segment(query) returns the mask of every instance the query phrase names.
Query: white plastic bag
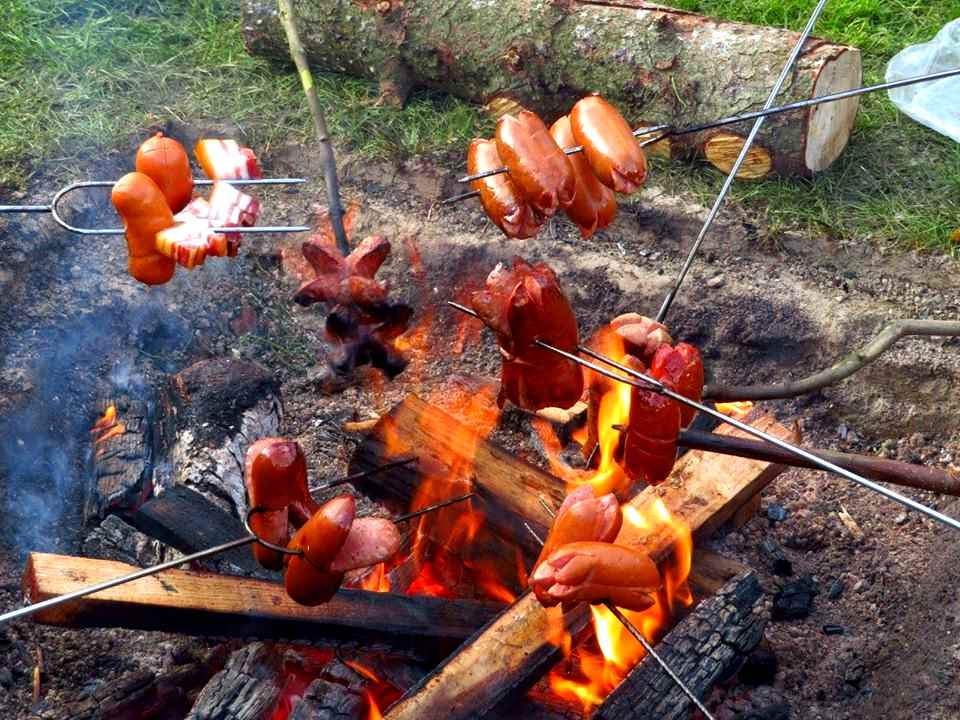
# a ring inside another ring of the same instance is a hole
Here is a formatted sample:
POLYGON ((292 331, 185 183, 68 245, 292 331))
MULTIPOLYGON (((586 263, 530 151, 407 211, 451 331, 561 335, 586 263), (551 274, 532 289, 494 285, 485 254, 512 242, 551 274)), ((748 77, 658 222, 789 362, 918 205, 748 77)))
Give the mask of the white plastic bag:
MULTIPOLYGON (((960 75, 934 82, 921 83, 888 91, 890 99, 902 112, 924 125, 960 143, 960 75)), ((960 67, 960 17, 943 27, 932 41, 906 48, 895 56, 887 65, 886 80, 892 81, 960 67)))

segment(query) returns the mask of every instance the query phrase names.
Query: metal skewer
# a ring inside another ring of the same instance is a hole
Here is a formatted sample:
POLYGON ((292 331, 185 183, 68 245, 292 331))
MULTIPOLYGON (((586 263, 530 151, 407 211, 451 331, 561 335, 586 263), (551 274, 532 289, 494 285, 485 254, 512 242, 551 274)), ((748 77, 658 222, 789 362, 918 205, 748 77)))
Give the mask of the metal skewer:
MULTIPOLYGON (((662 322, 670 308, 706 236, 711 228, 736 177, 765 120, 764 115, 756 119, 744 143, 738 156, 726 178, 710 211, 675 281, 664 300, 655 318, 656 322, 662 322)), ((769 110, 773 105, 782 88, 785 81, 802 50, 828 0, 820 0, 811 15, 805 28, 781 72, 762 109, 769 110)))
MULTIPOLYGON (((697 697, 656 651, 639 630, 622 612, 609 601, 604 601, 603 604, 644 648, 645 652, 655 660, 674 682, 688 697, 708 720, 715 720, 714 716, 708 711, 697 697)), ((545 543, 528 523, 524 522, 526 529, 541 545, 545 543)), ((542 503, 545 509, 551 517, 555 517, 555 511, 541 498, 542 503)))
POLYGON ((370 470, 359 472, 336 479, 327 483, 309 488, 310 494, 319 492, 345 484, 352 483, 358 480, 366 478, 394 468, 410 464, 416 463, 418 458, 415 456, 380 465, 370 470))
MULTIPOLYGON (((956 530, 960 530, 960 522, 937 511, 792 444, 724 414, 708 406, 680 395, 653 378, 609 358, 585 346, 577 345, 577 351, 598 360, 632 377, 626 377, 537 339, 533 344, 562 356, 606 377, 625 384, 658 393, 713 417, 784 450, 811 463, 818 469, 834 473, 882 495, 910 509, 924 514, 931 518, 956 530)), ((472 309, 448 300, 448 305, 473 316, 479 317, 472 309)))
MULTIPOLYGON (((83 189, 113 187, 117 181, 80 181, 64 187, 55 194, 51 203, 47 205, 0 205, 0 213, 50 213, 55 222, 68 231, 83 235, 125 235, 124 228, 81 228, 73 226, 66 222, 61 215, 58 206, 67 194, 83 189)), ((310 226, 255 226, 247 227, 214 228, 212 232, 253 234, 272 233, 292 233, 310 231, 310 226)), ((221 180, 232 185, 294 185, 306 183, 306 178, 260 178, 245 180, 221 180)), ((208 179, 194 180, 194 186, 209 186, 216 182, 208 179)))
MULTIPOLYGON (((645 142, 655 142, 665 137, 696 133, 722 126, 747 121, 851 98, 879 91, 890 90, 926 82, 932 82, 960 75, 960 68, 952 69, 833 93, 774 107, 721 118, 700 124, 678 127, 668 123, 638 128, 632 132, 637 137, 653 133, 663 133, 663 135, 645 142)), ((458 183, 466 183, 507 172, 506 166, 459 178, 458 183)), ((565 154, 570 155, 583 151, 581 146, 563 149, 565 154)), ((471 196, 465 193, 443 201, 450 202, 471 196)))
MULTIPOLYGON (((287 548, 264 541, 255 534, 249 531, 249 518, 258 508, 253 508, 245 515, 244 524, 250 534, 225 543, 179 558, 146 568, 106 581, 14 610, 0 615, 0 625, 73 600, 110 589, 123 584, 154 575, 163 571, 176 568, 181 565, 213 556, 251 543, 258 542, 271 549, 287 554, 300 555, 302 551, 287 548)), ((391 519, 396 523, 403 522, 475 496, 473 492, 443 501, 391 519)))

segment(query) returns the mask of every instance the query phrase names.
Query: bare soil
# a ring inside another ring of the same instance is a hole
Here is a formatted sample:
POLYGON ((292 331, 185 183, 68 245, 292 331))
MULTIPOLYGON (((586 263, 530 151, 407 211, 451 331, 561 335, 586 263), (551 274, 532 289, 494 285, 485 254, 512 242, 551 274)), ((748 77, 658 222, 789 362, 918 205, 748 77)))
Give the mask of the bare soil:
MULTIPOLYGON (((342 474, 353 446, 340 429, 344 420, 376 417, 410 392, 439 397, 457 375, 497 376, 497 354, 489 334, 468 337, 461 353, 454 352, 461 319, 443 304, 512 255, 548 262, 560 275, 586 336, 620 312, 655 313, 702 221, 706 209, 658 191, 655 174, 643 194, 622 206, 613 227, 587 242, 564 219, 555 219, 534 241, 505 241, 473 202, 441 208, 435 201, 454 192, 463 157, 439 156, 393 165, 340 157, 346 200, 361 203, 355 240, 376 231, 393 242, 393 254, 382 272, 392 282, 392 297, 412 303, 432 343, 395 382, 385 383, 363 370, 353 384, 337 383, 326 367, 322 311, 290 302, 299 280, 290 273, 303 238, 249 239, 237 261, 215 260, 160 289, 146 290, 126 277, 122 240, 72 237, 43 218, 1 218, 0 391, 0 610, 17 606, 23 553, 32 549, 78 552, 84 435, 92 420, 94 400, 119 373, 146 379, 205 357, 231 353, 267 364, 283 381, 286 433, 301 440, 311 460, 312 482, 342 474), (29 462, 60 448, 62 463, 38 468, 29 462), (423 272, 410 271, 416 254, 422 258, 423 272)), ((960 544, 954 534, 840 478, 792 469, 765 492, 762 511, 742 529, 712 541, 711 546, 758 569, 771 596, 783 580, 768 574, 756 545, 769 536, 784 547, 797 575, 812 575, 819 587, 812 615, 803 620, 770 623, 766 636, 780 663, 772 695, 788 700, 795 718, 955 718, 960 704, 960 596, 960 544), (786 520, 773 523, 765 513, 774 504, 786 508, 786 520), (852 532, 838 517, 845 510, 863 533, 852 532), (826 624, 842 625, 842 635, 825 635, 826 624)), ((886 255, 871 247, 844 247, 827 237, 771 236, 758 220, 728 209, 702 251, 668 319, 674 336, 700 346, 711 382, 757 383, 808 375, 868 341, 890 318, 957 318, 960 300, 957 266, 944 258, 917 254, 886 255)), ((960 355, 957 340, 907 339, 853 378, 808 397, 766 404, 785 423, 799 422, 809 445, 888 455, 946 467, 960 460, 960 355)), ((198 649, 217 640, 121 630, 72 631, 20 623, 0 629, 0 717, 47 717, 126 672, 161 669, 182 643, 198 649), (40 703, 32 702, 35 647, 43 652, 40 703)), ((323 189, 313 182, 304 190, 264 193, 265 220, 299 224, 324 204, 323 189)), ((292 145, 263 152, 268 174, 322 177, 316 159, 292 145)), ((494 438, 533 462, 543 463, 524 414, 506 411, 494 438)), ((88 164, 89 177, 119 175, 133 149, 125 148, 114 157, 88 164)), ((748 705, 736 688, 714 694, 723 718, 748 705)), ((907 493, 956 517, 960 509, 952 499, 907 493)), ((83 220, 112 217, 101 202, 82 209, 83 220)), ((42 178, 29 201, 42 201, 54 187, 42 178)))

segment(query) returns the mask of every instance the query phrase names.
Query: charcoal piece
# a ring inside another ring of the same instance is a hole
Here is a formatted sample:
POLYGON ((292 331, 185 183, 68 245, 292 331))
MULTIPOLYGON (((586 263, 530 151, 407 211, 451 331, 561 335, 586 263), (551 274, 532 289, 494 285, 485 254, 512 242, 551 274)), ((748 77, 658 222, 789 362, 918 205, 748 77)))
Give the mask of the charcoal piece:
POLYGON ((255 642, 232 654, 221 672, 217 673, 200 693, 185 720, 261 720, 276 704, 282 688, 276 683, 279 673, 278 656, 267 643, 255 642))
POLYGON ((824 634, 829 636, 836 635, 841 635, 845 633, 845 629, 843 626, 834 624, 825 624, 822 629, 824 634))
POLYGON ((747 658, 738 675, 739 679, 743 684, 752 686, 769 685, 773 684, 778 668, 778 661, 775 654, 765 642, 754 650, 747 658))
POLYGON ((83 543, 83 553, 88 557, 117 561, 144 567, 155 565, 180 556, 178 552, 172 548, 165 546, 163 542, 147 535, 128 524, 116 515, 110 515, 87 535, 83 543))
POLYGON ((839 599, 842 595, 845 588, 844 581, 840 578, 835 578, 831 583, 828 590, 827 597, 832 600, 839 599))
POLYGON ((734 720, 789 720, 790 716, 790 706, 784 703, 767 706, 759 710, 753 710, 737 715, 734 720))
POLYGON ((787 584, 774 597, 772 616, 773 620, 789 620, 802 619, 809 616, 813 608, 813 600, 818 591, 810 577, 805 577, 787 584))
POLYGON ((767 508, 766 513, 771 525, 783 521, 787 518, 788 514, 787 510, 781 505, 772 502, 767 508))
POLYGON ((772 573, 779 576, 791 576, 793 572, 792 564, 781 547, 771 539, 764 539, 759 546, 759 552, 764 559, 772 573))
POLYGON ((292 710, 287 720, 355 720, 364 716, 366 702, 361 694, 338 683, 317 679, 311 683, 302 697, 294 701, 292 710))

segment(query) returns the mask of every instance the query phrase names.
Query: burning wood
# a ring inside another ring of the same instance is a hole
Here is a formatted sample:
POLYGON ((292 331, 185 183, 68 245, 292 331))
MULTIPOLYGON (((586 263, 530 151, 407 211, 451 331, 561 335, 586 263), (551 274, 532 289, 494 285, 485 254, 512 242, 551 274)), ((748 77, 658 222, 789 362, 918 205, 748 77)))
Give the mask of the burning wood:
MULTIPOLYGON (((387 719, 431 717, 441 713, 454 719, 481 715, 560 658, 564 644, 570 647, 589 619, 584 606, 564 615, 555 609, 544 609, 531 593, 520 598, 481 633, 388 711, 387 719)), ((678 536, 677 526, 663 523, 664 514, 688 527, 690 534, 708 535, 730 518, 739 507, 782 471, 782 467, 741 459, 691 452, 680 459, 670 479, 659 487, 642 492, 624 508, 625 522, 616 540, 618 544, 642 549, 660 562, 668 561, 678 536)), ((688 560, 661 567, 670 577, 645 623, 656 621, 662 628, 672 606, 690 598, 683 583, 689 568, 688 560)), ((517 504, 517 513, 529 508, 526 517, 532 522, 544 524, 545 509, 532 499, 527 506, 517 504)), ((790 434, 771 418, 756 417, 753 422, 784 438, 790 434)), ((499 464, 500 473, 510 473, 512 464, 499 464)), ((644 629, 643 614, 635 622, 644 629)))

